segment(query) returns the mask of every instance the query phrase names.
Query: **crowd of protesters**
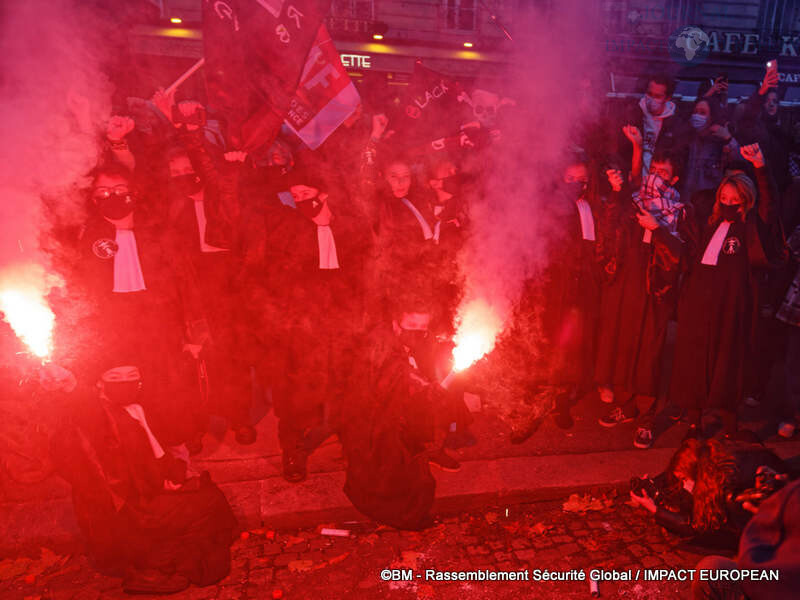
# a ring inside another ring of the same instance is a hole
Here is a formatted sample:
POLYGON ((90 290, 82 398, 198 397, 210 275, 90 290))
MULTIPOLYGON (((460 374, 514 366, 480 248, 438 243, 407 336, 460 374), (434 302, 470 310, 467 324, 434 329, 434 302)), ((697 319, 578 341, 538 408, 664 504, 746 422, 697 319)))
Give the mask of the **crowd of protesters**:
MULTIPOLYGON (((445 449, 475 443, 461 385, 441 386, 450 369, 457 309, 464 287, 458 252, 481 223, 470 219, 470 203, 485 192, 486 172, 502 157, 503 113, 515 105, 489 89, 473 89, 472 121, 452 139, 399 151, 387 113, 364 114, 361 106, 314 152, 285 129, 258 157, 226 146, 225 126, 201 105, 158 91, 147 107, 111 118, 106 131, 106 153, 92 174, 84 225, 58 231, 64 277, 85 311, 58 322, 75 378, 51 365, 43 380, 70 393, 82 407, 54 449, 63 474, 72 483, 78 516, 96 554, 127 570, 126 590, 171 591, 222 577, 234 520, 225 499, 207 476, 192 472, 188 455, 200 452, 211 414, 225 417, 239 445, 258 443, 251 413, 255 393, 268 389, 277 418, 284 478, 291 483, 306 479, 308 457, 329 435, 339 435, 347 461, 346 493, 359 510, 381 522, 412 530, 428 525, 435 486, 429 465, 456 472, 461 466, 445 449)), ((643 96, 619 119, 604 115, 577 124, 561 171, 542 184, 549 192, 558 243, 545 272, 527 284, 508 330, 522 332, 534 312, 541 323, 528 394, 545 403, 560 428, 571 428, 574 402, 592 389, 610 408, 602 427, 638 420, 633 444, 641 449, 653 445, 655 414, 666 411, 689 421, 688 449, 695 452, 709 433, 703 413, 717 410, 726 439, 736 438, 738 410, 744 402, 766 403, 765 392, 775 366, 786 364, 778 434, 792 437, 800 417, 800 127, 789 128, 777 104, 777 71, 767 70, 762 85, 748 100, 729 101, 726 80, 720 76, 686 111, 673 97, 674 82, 663 74, 647 77, 643 96), (669 330, 677 322, 670 382, 661 381, 669 330)), ((534 430, 538 412, 513 421, 511 441, 524 442, 534 430)), ((696 526, 726 509, 717 505, 693 521, 696 526)))

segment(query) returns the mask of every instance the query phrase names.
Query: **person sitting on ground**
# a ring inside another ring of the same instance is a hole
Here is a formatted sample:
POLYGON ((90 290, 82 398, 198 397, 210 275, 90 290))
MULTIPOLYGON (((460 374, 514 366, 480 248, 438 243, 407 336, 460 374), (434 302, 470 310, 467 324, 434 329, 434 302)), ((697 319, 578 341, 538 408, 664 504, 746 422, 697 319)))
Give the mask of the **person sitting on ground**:
POLYGON ((789 472, 787 465, 776 455, 759 443, 724 441, 710 439, 703 442, 690 438, 685 441, 672 457, 666 471, 653 479, 635 477, 632 481, 631 500, 654 515, 657 522, 671 532, 683 537, 691 537, 700 545, 734 548, 739 535, 751 515, 746 504, 748 498, 742 493, 758 486, 764 488, 786 479, 789 472))
POLYGON ((43 368, 40 379, 45 390, 66 395, 65 402, 73 402, 73 421, 51 439, 51 454, 58 473, 71 484, 75 514, 96 565, 102 571, 123 576, 123 590, 128 593, 173 593, 187 588, 190 583, 201 586, 212 585, 228 575, 230 568, 230 546, 234 539, 236 521, 225 497, 206 472, 199 473, 190 467, 185 447, 167 447, 151 429, 142 403, 143 389, 139 369, 133 365, 112 367, 102 374, 96 392, 78 385, 74 376, 65 369, 50 364, 43 368))

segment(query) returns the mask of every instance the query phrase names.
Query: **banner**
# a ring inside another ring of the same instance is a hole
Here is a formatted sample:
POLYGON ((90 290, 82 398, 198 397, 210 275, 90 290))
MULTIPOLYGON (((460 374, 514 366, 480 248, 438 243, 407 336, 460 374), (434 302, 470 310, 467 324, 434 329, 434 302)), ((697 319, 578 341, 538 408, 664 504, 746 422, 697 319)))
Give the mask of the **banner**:
POLYGON ((203 27, 206 83, 210 105, 225 115, 230 139, 234 147, 251 153, 271 143, 286 115, 301 78, 309 51, 317 36, 321 23, 329 8, 330 0, 203 0, 203 27))
POLYGON ((420 61, 417 60, 402 107, 402 112, 394 117, 388 128, 396 130, 396 137, 410 147, 424 145, 436 139, 457 136, 461 125, 461 116, 464 110, 461 99, 462 89, 458 82, 423 66, 420 61))
POLYGON ((325 26, 319 28, 316 39, 310 50, 296 93, 290 102, 286 123, 311 150, 318 148, 333 131, 355 111, 361 99, 354 85, 341 62, 340 56, 325 26))

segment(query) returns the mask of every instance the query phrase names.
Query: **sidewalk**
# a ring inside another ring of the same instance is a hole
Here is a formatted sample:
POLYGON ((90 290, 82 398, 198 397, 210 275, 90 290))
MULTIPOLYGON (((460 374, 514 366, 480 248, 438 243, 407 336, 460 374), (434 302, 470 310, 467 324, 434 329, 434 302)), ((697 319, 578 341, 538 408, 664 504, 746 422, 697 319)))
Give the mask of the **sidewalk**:
MULTIPOLYGON (((609 429, 598 426, 597 419, 609 409, 592 394, 580 400, 573 410, 575 426, 566 432, 557 428, 548 418, 525 444, 513 445, 508 441, 508 429, 496 416, 486 412, 477 414, 472 430, 479 443, 475 446, 452 452, 463 464, 459 473, 434 472, 438 482, 435 509, 437 514, 446 515, 493 505, 549 500, 600 486, 626 488, 631 476, 662 471, 685 433, 686 425, 675 424, 657 438, 654 448, 639 451, 631 446, 636 424, 628 423, 609 429)), ((334 437, 328 440, 309 458, 309 478, 300 484, 289 484, 281 477, 281 462, 274 416, 270 412, 258 423, 259 441, 250 447, 237 446, 229 432, 219 437, 211 433, 204 437, 204 451, 195 458, 199 468, 208 470, 227 496, 243 528, 266 527, 281 529, 313 527, 322 522, 365 521, 342 492, 345 466, 340 446, 334 437)), ((44 496, 42 486, 36 486, 36 495, 27 500, 21 492, 18 501, 0 504, 0 552, 46 544, 51 547, 67 547, 76 540, 77 528, 72 512, 68 485, 54 480, 44 496)), ((770 443, 783 458, 800 456, 800 441, 770 443)), ((766 426, 755 420, 741 425, 757 430, 766 426)))

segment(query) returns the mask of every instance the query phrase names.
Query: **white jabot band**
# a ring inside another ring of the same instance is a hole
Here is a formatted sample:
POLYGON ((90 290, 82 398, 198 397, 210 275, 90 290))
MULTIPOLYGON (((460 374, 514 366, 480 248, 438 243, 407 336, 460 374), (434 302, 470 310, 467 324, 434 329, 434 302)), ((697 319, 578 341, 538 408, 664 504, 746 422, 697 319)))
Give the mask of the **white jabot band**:
POLYGON ((117 229, 115 241, 118 247, 117 252, 114 256, 113 274, 114 278, 113 292, 124 293, 141 291, 146 289, 138 253, 134 232, 130 229, 117 229))
POLYGON ((317 226, 317 232, 319 251, 319 269, 338 269, 339 265, 336 247, 333 233, 330 226, 317 226))
POLYGON ((702 264, 716 266, 718 262, 719 255, 724 241, 730 228, 731 222, 727 221, 722 221, 717 228, 707 246, 701 261, 702 264))
POLYGON ((583 240, 595 241, 595 230, 594 221, 591 208, 587 201, 583 199, 578 199, 576 203, 579 214, 583 240))

